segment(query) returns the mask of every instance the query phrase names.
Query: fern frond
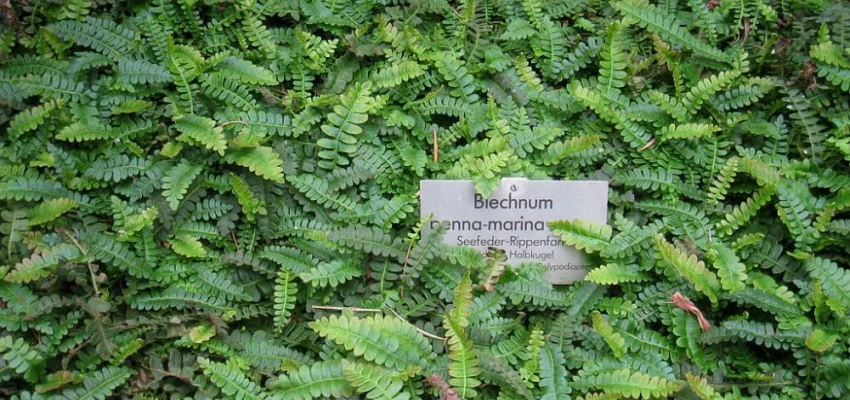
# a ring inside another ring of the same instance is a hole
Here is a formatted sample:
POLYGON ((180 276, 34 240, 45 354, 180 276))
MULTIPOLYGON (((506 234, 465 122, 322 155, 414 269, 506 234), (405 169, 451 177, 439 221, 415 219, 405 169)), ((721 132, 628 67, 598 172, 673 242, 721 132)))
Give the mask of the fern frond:
POLYGON ((560 348, 552 343, 546 343, 540 350, 540 380, 539 384, 541 391, 540 400, 553 400, 568 399, 572 390, 567 379, 566 361, 560 348))
POLYGON ((85 23, 72 20, 59 21, 48 26, 50 30, 63 39, 73 41, 79 45, 91 48, 116 61, 123 59, 136 47, 138 36, 135 32, 126 27, 109 20, 90 17, 86 17, 85 23))
POLYGON ((410 366, 428 366, 434 356, 432 348, 428 340, 417 331, 415 327, 405 321, 400 320, 394 317, 377 315, 365 318, 359 318, 343 314, 338 317, 334 315, 308 323, 310 327, 320 335, 342 346, 356 356, 381 365, 401 371, 410 366))
POLYGON ((592 389, 601 390, 606 393, 615 394, 626 398, 647 399, 670 396, 682 389, 684 382, 680 381, 671 381, 664 378, 650 376, 643 373, 626 369, 621 369, 612 371, 602 372, 595 375, 588 374, 582 371, 573 380, 572 384, 573 388, 586 392, 592 389))
POLYGON ((317 362, 307 365, 302 365, 288 375, 280 376, 278 380, 274 381, 271 386, 271 391, 275 399, 298 400, 311 400, 318 397, 349 397, 355 392, 343 373, 340 359, 317 362))
POLYGON ((607 258, 626 258, 628 254, 633 254, 651 246, 651 238, 657 233, 663 229, 661 221, 657 221, 637 228, 621 232, 612 238, 607 247, 600 252, 601 256, 607 258))
POLYGON ((740 260, 733 250, 718 242, 712 242, 706 246, 709 257, 713 260, 714 267, 718 270, 717 274, 720 279, 721 286, 725 291, 734 292, 744 289, 748 277, 746 273, 746 267, 740 260))
POLYGON ((289 320, 291 312, 295 307, 296 297, 298 290, 297 284, 295 281, 295 275, 289 270, 285 268, 281 268, 278 272, 275 282, 273 298, 275 314, 274 317, 274 328, 276 332, 281 332, 289 320))
POLYGON ((174 121, 174 128, 182 134, 177 139, 191 143, 198 143, 206 148, 217 152, 221 155, 224 155, 227 145, 222 128, 217 126, 214 120, 204 117, 196 115, 184 115, 174 121))
POLYGON ((501 284, 496 288, 497 292, 503 293, 510 299, 512 304, 531 306, 542 308, 551 307, 564 307, 567 303, 567 297, 561 292, 556 291, 550 286, 542 286, 537 283, 521 281, 514 281, 501 284))
POLYGON ((751 220, 762 207, 768 203, 772 196, 774 191, 772 188, 763 188, 755 192, 753 196, 737 206, 732 208, 730 212, 726 212, 723 219, 719 221, 714 225, 719 235, 728 236, 751 220))
POLYGON ((566 244, 591 253, 601 251, 605 249, 609 243, 612 233, 612 228, 607 225, 602 225, 578 219, 570 221, 566 220, 556 221, 550 221, 548 224, 554 235, 560 237, 566 244))
POLYGON ((185 257, 194 258, 202 258, 207 256, 207 251, 203 246, 199 239, 193 236, 185 234, 178 235, 171 239, 170 243, 171 245, 171 249, 176 253, 185 257))
POLYGON ((45 361, 42 355, 36 350, 31 348, 29 344, 21 338, 14 339, 12 336, 4 336, 0 341, 0 353, 4 362, 4 368, 13 371, 18 374, 22 374, 27 381, 32 382, 37 382, 41 375, 43 375, 45 367, 45 361))
POLYGON ((626 83, 627 74, 626 70, 627 58, 623 44, 623 26, 618 22, 609 24, 605 38, 605 43, 601 51, 602 59, 600 63, 598 85, 599 90, 604 94, 613 93, 620 93, 620 88, 624 87, 626 83))
POLYGON ((591 314, 591 318, 594 330, 602 337, 609 346, 616 358, 621 359, 625 353, 626 349, 626 343, 622 336, 613 329, 613 328, 598 311, 593 311, 591 314))
POLYGON ((27 218, 30 225, 33 226, 40 225, 51 221, 59 217, 65 213, 77 207, 78 203, 72 199, 64 198, 58 198, 43 202, 31 208, 27 212, 27 218))
POLYGON ((387 234, 378 228, 360 227, 352 227, 348 228, 340 228, 327 233, 327 238, 329 241, 348 248, 376 255, 395 258, 402 262, 406 255, 402 241, 387 234))
POLYGON ((43 124, 53 111, 65 104, 64 100, 57 100, 48 102, 42 105, 26 109, 14 116, 9 122, 8 134, 11 140, 18 140, 24 133, 36 130, 39 126, 43 124))
POLYGON ((480 97, 475 93, 476 87, 474 83, 475 79, 469 74, 467 69, 457 58, 450 54, 445 54, 436 60, 435 65, 444 78, 452 89, 449 93, 455 97, 463 100, 468 104, 475 103, 480 97))
POLYGON ((207 95, 243 111, 248 112, 259 108, 258 104, 250 92, 248 87, 243 85, 237 81, 224 78, 218 75, 207 75, 201 83, 201 89, 207 95))
POLYGON ((711 124, 689 123, 676 125, 675 123, 660 129, 657 136, 661 142, 673 139, 696 139, 708 137, 719 130, 719 127, 711 124))
POLYGON ((268 395, 264 392, 260 386, 250 380, 240 371, 236 368, 227 364, 214 362, 202 357, 197 360, 204 374, 209 377, 212 382, 221 389, 222 393, 236 400, 263 400, 268 399, 268 395))
POLYGON ((23 260, 14 267, 4 278, 5 281, 16 283, 26 283, 47 277, 57 268, 62 261, 74 259, 80 255, 79 251, 75 246, 64 244, 43 251, 39 254, 35 254, 23 260))
POLYGON ((695 255, 688 255, 660 237, 655 237, 655 246, 659 254, 662 261, 677 271, 679 275, 683 277, 693 284, 696 289, 706 295, 715 305, 718 301, 718 297, 721 287, 715 274, 707 269, 702 261, 699 261, 695 255))
POLYGON ((613 285, 625 283, 646 281, 650 278, 640 270, 639 266, 635 265, 627 265, 614 263, 601 266, 588 272, 588 274, 585 279, 592 282, 604 285, 613 285))
POLYGON ((133 374, 131 370, 126 368, 112 366, 108 366, 95 372, 90 376, 83 380, 82 385, 74 388, 65 389, 57 398, 63 400, 104 400, 113 394, 113 391, 125 383, 133 374))
POLYGON ((716 48, 704 43, 689 33, 674 16, 652 4, 648 4, 645 0, 627 0, 614 3, 611 5, 625 16, 635 21, 642 27, 661 36, 665 40, 689 50, 698 56, 722 62, 731 62, 730 57, 716 48))
POLYGON ((370 79, 376 89, 392 88, 419 77, 425 73, 425 68, 420 64, 415 61, 409 60, 406 60, 395 63, 393 63, 381 69, 376 70, 372 72, 370 79))
POLYGON ((850 272, 840 266, 831 260, 819 257, 813 257, 805 262, 805 266, 806 270, 811 276, 819 281, 825 294, 834 301, 830 306, 842 313, 847 314, 850 309, 850 272))
POLYGON ((163 196, 168 200, 170 208, 176 211, 189 188, 195 179, 202 171, 202 167, 183 160, 181 163, 171 167, 162 179, 163 196))
POLYGON ((365 82, 354 86, 340 97, 340 104, 334 107, 334 112, 327 115, 328 123, 321 126, 321 130, 327 137, 318 140, 317 145, 324 150, 317 152, 320 158, 319 165, 324 168, 330 169, 337 165, 346 166, 351 162, 345 157, 357 151, 357 138, 362 132, 361 124, 365 123, 368 119, 368 113, 372 110, 371 89, 371 82, 365 82))
POLYGON ((247 84, 262 85, 275 85, 279 83, 272 72, 265 68, 254 64, 249 61, 231 55, 227 57, 215 67, 220 75, 229 79, 239 81, 247 84))
POLYGON ((462 397, 475 397, 477 393, 475 388, 479 386, 482 382, 476 378, 480 373, 479 363, 476 351, 473 347, 472 342, 467 338, 463 327, 451 318, 447 316, 443 323, 446 330, 449 364, 448 368, 449 382, 458 392, 462 397))
POLYGON ((327 181, 311 175, 302 175, 288 178, 291 184, 308 198, 320 205, 327 207, 331 209, 357 215, 362 207, 347 195, 331 192, 327 181))
POLYGON ((354 278, 362 275, 362 270, 358 260, 350 260, 344 261, 340 260, 336 260, 331 262, 321 263, 314 268, 303 273, 299 274, 299 278, 315 287, 335 287, 354 278))
POLYGON ((148 160, 143 158, 129 157, 123 154, 119 154, 113 157, 99 159, 94 162, 85 170, 84 175, 98 180, 105 181, 118 182, 131 177, 139 175, 145 172, 148 167, 148 160))
POLYGON ((118 63, 116 69, 117 78, 120 82, 131 85, 159 84, 171 82, 172 78, 170 73, 165 67, 142 60, 137 60, 121 59, 118 63))
POLYGON ((404 391, 404 383, 395 376, 392 375, 382 368, 364 363, 356 363, 346 360, 342 360, 342 370, 344 375, 356 392, 364 394, 368 399, 379 400, 406 400, 410 399, 410 394, 404 391))
POLYGON ((740 75, 740 71, 723 71, 716 75, 710 76, 700 81, 685 94, 682 100, 682 104, 691 114, 695 114, 699 111, 703 104, 707 100, 716 93, 736 79, 740 75))
POLYGON ((245 167, 258 176, 267 180, 278 183, 284 183, 284 178, 282 166, 283 162, 280 157, 272 148, 264 146, 257 146, 255 147, 243 148, 231 150, 224 158, 225 162, 239 165, 245 167))
POLYGON ((235 311, 231 304, 224 299, 212 296, 202 293, 188 292, 182 289, 173 287, 170 287, 164 290, 142 293, 134 297, 130 303, 132 307, 141 310, 161 310, 171 308, 179 310, 194 308, 223 314, 235 311))

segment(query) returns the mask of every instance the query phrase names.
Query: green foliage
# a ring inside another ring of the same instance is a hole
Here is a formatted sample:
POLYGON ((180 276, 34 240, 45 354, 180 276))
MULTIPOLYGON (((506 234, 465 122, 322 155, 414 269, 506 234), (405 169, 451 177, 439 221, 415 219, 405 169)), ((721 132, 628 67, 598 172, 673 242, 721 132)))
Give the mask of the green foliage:
POLYGON ((0 399, 309 399, 330 398, 559 400, 632 398, 841 399, 850 394, 849 331, 850 149, 850 7, 846 2, 757 0, 749 1, 570 0, 432 1, 271 0, 241 1, 152 0, 139 2, 71 1, 2 2, 0 19, 0 399), (445 227, 417 212, 421 179, 470 179, 483 197, 495 192, 502 177, 609 181, 608 223, 545 221, 554 238, 581 255, 588 277, 570 285, 552 285, 545 265, 514 260, 507 249, 476 250, 446 244, 445 227))

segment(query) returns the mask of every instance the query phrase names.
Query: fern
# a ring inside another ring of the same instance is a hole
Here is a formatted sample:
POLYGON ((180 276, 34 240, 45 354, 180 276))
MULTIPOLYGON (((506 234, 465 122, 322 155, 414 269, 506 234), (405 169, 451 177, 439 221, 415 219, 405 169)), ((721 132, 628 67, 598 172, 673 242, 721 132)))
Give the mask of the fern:
POLYGON ((299 278, 315 287, 327 287, 325 286, 336 287, 342 283, 357 277, 361 276, 362 272, 356 260, 352 260, 347 262, 341 261, 335 261, 327 263, 322 263, 310 270, 303 273, 299 274, 299 278))
POLYGON ((455 308, 446 315, 443 324, 446 331, 449 362, 448 368, 449 382, 457 391, 461 397, 474 397, 477 393, 475 389, 482 383, 476 378, 480 373, 479 362, 476 350, 472 347, 472 343, 467 336, 466 329, 468 325, 469 309, 471 302, 471 282, 467 274, 456 288, 453 304, 455 308))
POLYGON ((633 372, 626 369, 621 369, 594 375, 581 374, 573 378, 573 387, 579 390, 586 391, 590 389, 598 389, 604 392, 629 398, 638 398, 647 399, 660 396, 669 396, 682 389, 684 382, 680 381, 672 381, 662 378, 650 376, 639 372, 633 372))
POLYGON ((174 128, 182 134, 177 139, 193 143, 198 143, 206 148, 217 152, 223 156, 227 146, 227 144, 221 127, 217 127, 215 121, 201 116, 193 115, 185 115, 175 121, 174 128))
POLYGON ((310 327, 320 335, 339 344, 357 356, 384 366, 401 370, 410 366, 426 366, 432 356, 432 349, 426 338, 417 332, 416 328, 408 323, 390 316, 371 316, 363 319, 344 315, 338 317, 332 316, 311 322, 310 327))
POLYGON ((353 87, 347 92, 340 96, 340 104, 334 107, 334 112, 327 116, 328 123, 321 126, 321 130, 328 136, 317 141, 317 145, 323 149, 317 153, 322 160, 318 163, 324 168, 330 169, 335 165, 349 165, 349 160, 344 156, 356 152, 357 137, 363 132, 360 126, 368 120, 368 114, 371 109, 371 101, 369 97, 371 93, 371 83, 367 82, 353 87))
POLYGON ((817 257, 807 260, 805 265, 806 269, 812 277, 818 280, 822 286, 825 294, 835 301, 830 305, 841 312, 846 314, 848 309, 850 309, 850 291, 847 290, 850 279, 850 274, 831 260, 817 257))
POLYGON ((126 382, 133 374, 129 369, 110 366, 95 372, 90 376, 85 378, 82 385, 74 388, 65 389, 57 398, 64 400, 77 400, 90 399, 103 400, 112 394, 114 390, 126 382))
POLYGON ((278 154, 271 148, 264 146, 256 146, 258 147, 243 148, 230 151, 224 158, 225 162, 239 165, 247 168, 252 172, 261 177, 270 181, 280 183, 284 182, 283 170, 281 166, 283 162, 280 159, 278 154))
POLYGON ((258 385, 251 381, 241 372, 227 364, 217 363, 204 358, 199 358, 198 362, 203 370, 205 376, 209 376, 210 380, 218 386, 224 394, 238 400, 260 400, 269 398, 258 385))
POLYGON ((52 221, 78 206, 77 202, 71 199, 65 198, 57 198, 40 203, 27 211, 27 218, 30 225, 40 225, 52 221))
POLYGON ((308 400, 321 396, 328 397, 352 396, 353 389, 344 375, 340 360, 332 361, 317 362, 310 365, 303 365, 289 374, 282 376, 272 384, 271 390, 275 398, 287 399, 308 400))
POLYGON ((162 66, 145 61, 139 60, 134 60, 120 59, 116 68, 119 81, 126 84, 153 84, 166 83, 171 81, 171 76, 168 70, 162 66))
POLYGON ((85 171, 85 175, 94 179, 106 181, 118 182, 145 172, 148 166, 148 160, 141 158, 132 158, 120 153, 115 157, 100 159, 91 164, 85 171))
POLYGON ((364 393, 369 399, 392 400, 406 400, 410 398, 409 393, 403 391, 404 384, 401 380, 395 379, 380 368, 365 364, 357 364, 344 360, 342 362, 342 371, 346 378, 358 393, 364 393))
POLYGON ((5 276, 4 280, 9 282, 20 283, 25 283, 44 278, 50 275, 59 266, 60 262, 67 260, 72 260, 79 256, 80 254, 77 248, 71 245, 61 245, 54 248, 48 249, 39 254, 35 254, 30 257, 23 260, 18 264, 5 276))
POLYGON ((646 274, 642 273, 637 265, 610 264, 606 264, 589 272, 585 279, 592 282, 604 285, 612 285, 633 282, 639 282, 648 280, 649 278, 646 274))
POLYGON ((594 330, 602 337, 611 349, 615 357, 621 360, 626 350, 626 345, 625 341, 621 335, 615 331, 612 327, 599 312, 594 311, 591 315, 594 330))
POLYGON ((714 265, 718 270, 717 274, 720 280, 721 287, 726 291, 733 292, 744 289, 747 278, 746 267, 732 250, 718 242, 708 244, 707 248, 709 256, 713 259, 714 265))
POLYGON ((23 339, 19 338, 15 341, 11 336, 6 336, 0 339, 0 353, 2 353, 2 359, 6 362, 4 368, 13 371, 18 374, 23 374, 24 378, 31 382, 35 382, 44 371, 44 359, 40 354, 29 346, 23 339))
POLYGON ((51 24, 48 28, 58 36, 64 39, 73 41, 77 44, 91 48, 117 61, 122 59, 135 48, 137 37, 136 33, 129 29, 112 21, 90 17, 86 17, 85 23, 71 20, 66 20, 51 24))
POLYGON ((619 93, 621 88, 625 86, 626 70, 626 55, 623 46, 623 41, 622 27, 620 23, 616 22, 609 25, 605 39, 605 43, 601 50, 602 58, 599 71, 599 89, 604 94, 615 93, 619 93))
POLYGON ((16 140, 26 133, 35 130, 41 125, 45 123, 45 121, 59 106, 64 105, 64 101, 51 101, 39 106, 25 110, 15 116, 9 123, 8 135, 11 139, 16 140))
POLYGON ((249 61, 232 56, 228 56, 220 63, 216 67, 217 71, 225 76, 229 79, 240 81, 247 84, 266 85, 276 85, 278 81, 272 72, 265 68, 254 64, 249 61))
POLYGON ((640 26, 660 35, 664 39, 676 45, 681 46, 691 51, 698 56, 723 62, 730 62, 729 57, 721 51, 702 42, 693 36, 681 26, 674 16, 667 14, 664 10, 640 0, 629 0, 615 3, 611 5, 629 18, 637 22, 640 26))
POLYGON ((171 167, 164 177, 162 185, 163 189, 163 195, 168 202, 171 209, 176 211, 181 201, 187 192, 189 187, 202 170, 202 166, 194 165, 184 161, 177 165, 171 167))
POLYGON ((294 274, 285 268, 281 268, 278 273, 275 283, 274 302, 274 308, 276 311, 274 321, 276 331, 280 332, 288 322, 292 311, 295 308, 296 296, 298 289, 297 285, 294 280, 294 274))
POLYGON ((555 235, 559 236, 566 244, 574 246, 580 250, 585 250, 588 252, 597 252, 605 249, 609 242, 612 232, 611 227, 606 225, 598 225, 577 219, 572 221, 557 221, 549 222, 549 226, 555 235))
POLYGON ((697 260, 696 256, 685 253, 660 237, 655 237, 655 246, 659 254, 661 260, 694 285, 695 289, 703 293, 714 303, 718 303, 718 297, 721 287, 715 274, 707 269, 702 261, 697 260))

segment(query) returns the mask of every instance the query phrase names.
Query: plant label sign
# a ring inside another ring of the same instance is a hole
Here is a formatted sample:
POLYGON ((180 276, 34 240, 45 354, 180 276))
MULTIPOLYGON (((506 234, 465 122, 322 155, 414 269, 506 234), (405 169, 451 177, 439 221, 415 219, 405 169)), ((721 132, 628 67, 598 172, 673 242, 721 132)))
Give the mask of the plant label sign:
POLYGON ((603 224, 607 223, 608 182, 602 181, 556 181, 528 180, 524 178, 505 178, 491 196, 486 198, 475 192, 473 182, 468 180, 423 180, 420 184, 420 215, 424 218, 431 217, 424 229, 433 229, 440 223, 446 228, 445 243, 456 246, 469 246, 482 251, 491 246, 505 251, 510 265, 517 265, 524 262, 538 262, 548 266, 547 278, 554 284, 568 284, 585 277, 586 271, 581 252, 563 243, 548 227, 549 221, 577 218, 603 224))

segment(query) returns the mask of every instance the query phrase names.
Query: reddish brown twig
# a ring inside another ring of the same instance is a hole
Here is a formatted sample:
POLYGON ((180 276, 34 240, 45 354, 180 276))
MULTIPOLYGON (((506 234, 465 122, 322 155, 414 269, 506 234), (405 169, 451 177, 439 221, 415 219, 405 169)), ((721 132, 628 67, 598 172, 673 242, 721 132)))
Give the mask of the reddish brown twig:
POLYGON ((705 317, 701 311, 690 299, 678 292, 675 292, 672 296, 672 303, 684 311, 689 312, 695 315, 703 332, 705 332, 711 329, 711 324, 705 317))

